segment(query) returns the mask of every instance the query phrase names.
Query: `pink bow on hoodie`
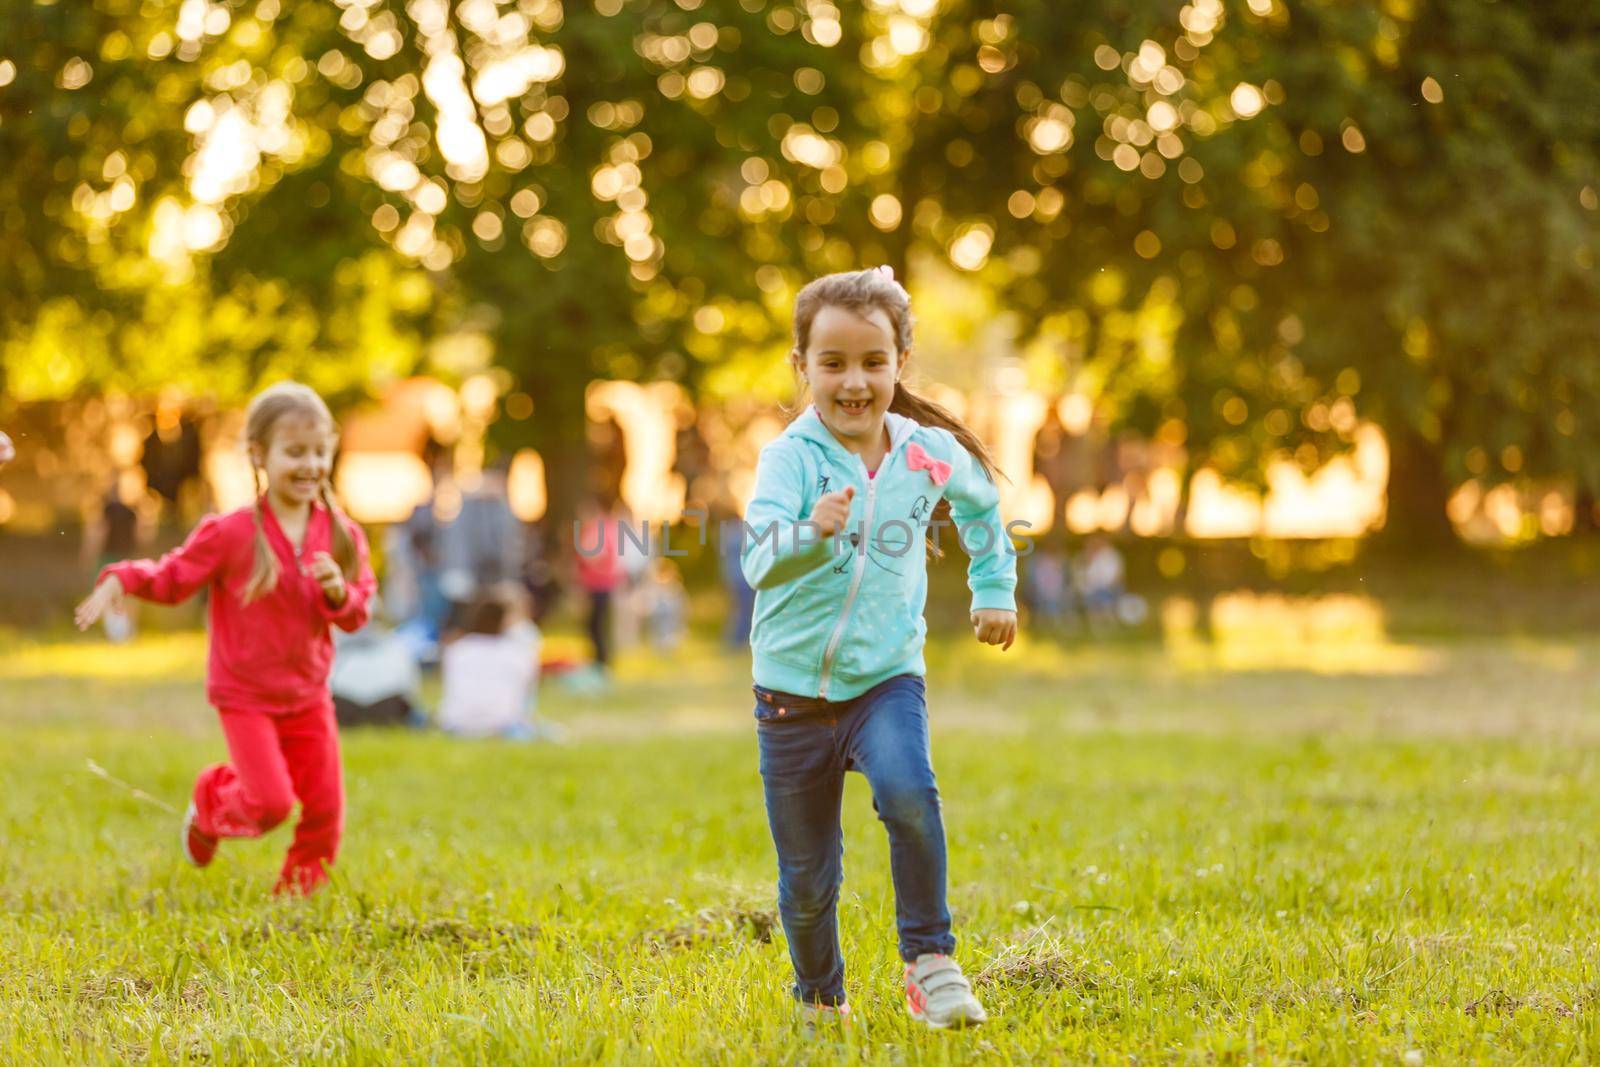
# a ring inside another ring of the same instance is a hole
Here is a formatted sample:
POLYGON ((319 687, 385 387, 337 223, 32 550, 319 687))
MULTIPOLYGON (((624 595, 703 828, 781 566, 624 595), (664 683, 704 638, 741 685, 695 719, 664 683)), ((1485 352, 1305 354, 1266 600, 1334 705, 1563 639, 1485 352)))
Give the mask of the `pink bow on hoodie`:
POLYGON ((907 466, 909 471, 927 470, 934 485, 942 487, 947 483, 952 474, 952 466, 947 462, 930 457, 918 444, 913 442, 907 445, 907 466))

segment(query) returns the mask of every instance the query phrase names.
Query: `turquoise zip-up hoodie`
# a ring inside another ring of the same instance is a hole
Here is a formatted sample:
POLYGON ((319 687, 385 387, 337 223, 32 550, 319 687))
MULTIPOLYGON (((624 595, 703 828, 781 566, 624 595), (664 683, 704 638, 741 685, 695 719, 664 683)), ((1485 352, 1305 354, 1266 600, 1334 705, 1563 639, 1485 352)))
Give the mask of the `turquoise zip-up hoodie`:
POLYGON ((948 552, 958 544, 970 555, 968 574, 972 609, 1015 609, 1016 556, 1000 517, 998 490, 979 462, 948 432, 890 412, 886 417, 891 446, 871 479, 860 456, 847 450, 829 431, 812 405, 761 452, 753 495, 744 518, 742 569, 756 593, 752 637, 754 683, 768 689, 837 701, 849 699, 898 674, 925 674, 926 529, 937 501, 947 498, 956 529, 941 528, 938 543, 948 552), (825 538, 805 520, 821 496, 855 486, 846 532, 825 538), (909 468, 913 444, 927 457, 948 465, 949 477, 941 487, 933 470, 909 468))

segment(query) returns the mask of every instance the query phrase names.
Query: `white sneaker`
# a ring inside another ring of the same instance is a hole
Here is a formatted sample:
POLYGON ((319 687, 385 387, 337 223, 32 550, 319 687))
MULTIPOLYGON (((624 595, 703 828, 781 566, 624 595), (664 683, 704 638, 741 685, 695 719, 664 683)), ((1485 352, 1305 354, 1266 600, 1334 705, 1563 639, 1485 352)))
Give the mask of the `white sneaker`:
POLYGON ((908 964, 905 972, 907 1009, 913 1017, 934 1029, 957 1028, 982 1024, 987 1021, 986 1012, 972 992, 970 984, 953 958, 946 955, 929 953, 919 956, 915 964, 908 964))

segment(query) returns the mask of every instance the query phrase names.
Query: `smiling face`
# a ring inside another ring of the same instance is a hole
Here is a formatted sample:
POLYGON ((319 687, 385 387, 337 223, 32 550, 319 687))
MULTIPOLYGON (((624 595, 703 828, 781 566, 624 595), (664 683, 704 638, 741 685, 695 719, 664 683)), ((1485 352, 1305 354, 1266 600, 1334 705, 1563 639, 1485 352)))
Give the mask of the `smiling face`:
POLYGON ((894 326, 888 314, 877 306, 858 311, 838 306, 825 306, 818 311, 810 326, 808 347, 804 353, 797 352, 792 356, 813 390, 815 405, 824 425, 849 449, 858 452, 871 447, 884 435, 884 418, 894 394, 895 383, 908 353, 897 351, 894 326))
POLYGON ((265 472, 270 497, 276 505, 294 509, 307 505, 316 498, 329 472, 336 440, 330 428, 322 420, 310 415, 289 413, 279 417, 270 428, 266 446, 251 445, 252 460, 265 472))

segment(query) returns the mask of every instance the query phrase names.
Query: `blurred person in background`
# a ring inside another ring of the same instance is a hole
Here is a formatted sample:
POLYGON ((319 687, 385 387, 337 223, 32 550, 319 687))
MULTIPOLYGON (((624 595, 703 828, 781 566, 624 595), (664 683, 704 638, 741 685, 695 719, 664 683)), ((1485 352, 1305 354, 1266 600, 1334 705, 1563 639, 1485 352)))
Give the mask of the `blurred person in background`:
POLYGON ((1031 555, 1023 568, 1024 590, 1036 624, 1053 627, 1061 625, 1066 617, 1070 596, 1069 563, 1064 553, 1055 545, 1041 546, 1031 555))
POLYGON ((618 511, 614 497, 602 494, 580 506, 576 529, 577 540, 574 546, 574 569, 577 583, 589 599, 587 630, 593 651, 593 660, 596 671, 603 676, 610 668, 613 599, 625 578, 620 542, 622 517, 618 511))
POLYGON ((438 556, 439 526, 435 517, 437 490, 429 499, 417 505, 405 521, 391 526, 386 532, 384 546, 384 591, 388 614, 395 621, 397 631, 410 645, 419 662, 429 664, 437 663, 439 638, 450 606, 443 594, 438 556))
POLYGON ((659 545, 652 540, 652 529, 648 523, 634 523, 624 504, 619 520, 619 553, 623 579, 611 597, 613 651, 632 647, 638 643, 652 603, 652 578, 659 545))
POLYGON ((521 583, 527 544, 525 530, 511 509, 507 493, 507 461, 499 461, 472 479, 463 480, 459 512, 439 529, 437 538, 441 593, 451 605, 445 629, 461 626, 461 614, 478 597, 506 583, 521 583))
POLYGON ((562 596, 562 589, 547 533, 547 518, 526 524, 527 538, 526 562, 523 574, 523 583, 531 598, 531 616, 536 625, 542 625, 562 596))
POLYGON ((724 644, 731 650, 743 650, 748 644, 754 613, 755 591, 744 575, 740 559, 743 546, 743 529, 740 517, 736 514, 715 524, 719 550, 719 571, 730 604, 723 635, 724 644))
MULTIPOLYGON (((123 471, 114 475, 101 503, 98 513, 84 526, 83 559, 96 573, 113 564, 137 556, 145 538, 139 514, 132 505, 137 499, 137 472, 123 471)), ((116 644, 132 639, 136 630, 136 604, 125 599, 120 607, 106 611, 101 619, 108 639, 116 644)))
MULTIPOLYGON (((410 643, 396 631, 373 620, 365 627, 352 633, 338 632, 334 633, 335 657, 329 684, 337 721, 341 729, 356 726, 421 726, 427 723, 419 695, 421 678, 420 667, 410 643)), ((373 615, 379 614, 378 598, 374 597, 373 615)))
POLYGON ((437 724, 445 731, 465 737, 497 737, 516 740, 559 739, 561 730, 536 716, 536 703, 541 635, 528 613, 528 596, 518 583, 504 583, 477 596, 461 613, 461 627, 447 635, 441 653, 442 694, 437 724))
POLYGON ((1105 535, 1097 534, 1087 539, 1084 549, 1076 563, 1076 582, 1087 621, 1091 629, 1103 629, 1115 626, 1119 620, 1118 608, 1125 592, 1125 565, 1122 555, 1105 535))
POLYGON ((644 586, 645 613, 651 646, 659 651, 670 652, 678 648, 683 640, 688 599, 681 575, 674 561, 664 558, 656 558, 644 586))

